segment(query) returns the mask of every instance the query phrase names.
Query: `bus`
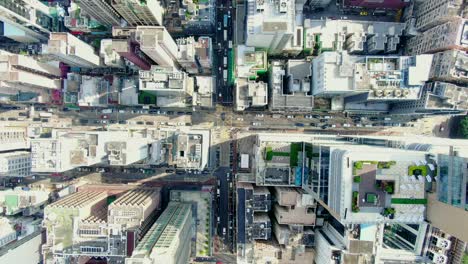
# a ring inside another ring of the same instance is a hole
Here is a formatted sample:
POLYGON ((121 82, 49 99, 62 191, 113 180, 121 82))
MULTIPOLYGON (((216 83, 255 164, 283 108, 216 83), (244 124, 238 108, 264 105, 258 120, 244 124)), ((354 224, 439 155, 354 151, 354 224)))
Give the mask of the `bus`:
POLYGON ((228 18, 227 14, 225 14, 223 19, 224 27, 225 28, 229 27, 228 26, 228 18))

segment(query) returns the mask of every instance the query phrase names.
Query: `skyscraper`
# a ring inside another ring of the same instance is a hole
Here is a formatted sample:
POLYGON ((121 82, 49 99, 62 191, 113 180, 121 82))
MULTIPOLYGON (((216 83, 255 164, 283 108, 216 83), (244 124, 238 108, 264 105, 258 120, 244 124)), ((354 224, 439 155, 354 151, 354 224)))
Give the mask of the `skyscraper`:
POLYGON ((114 9, 132 26, 137 26, 141 25, 154 26, 163 25, 163 13, 164 11, 160 1, 158 0, 113 0, 111 4, 114 9))
POLYGON ((110 5, 107 0, 78 0, 74 2, 84 11, 84 12, 92 17, 101 23, 105 25, 109 25, 118 26, 120 25, 120 19, 119 15, 110 5))

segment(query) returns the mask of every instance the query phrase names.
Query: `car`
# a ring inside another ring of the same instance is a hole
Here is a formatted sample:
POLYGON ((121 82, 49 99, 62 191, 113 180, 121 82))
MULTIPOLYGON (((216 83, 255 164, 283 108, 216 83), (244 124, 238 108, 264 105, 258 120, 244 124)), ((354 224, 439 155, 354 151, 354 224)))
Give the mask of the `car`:
POLYGON ((341 126, 349 128, 350 126, 351 128, 351 124, 347 123, 345 123, 341 126))
POLYGON ((101 119, 107 119, 110 117, 107 115, 101 115, 101 119))
POLYGON ((110 120, 109 123, 112 124, 116 124, 117 122, 117 120, 110 120))
POLYGON ((360 123, 356 123, 356 127, 361 127, 364 126, 360 123))
POLYGON ((35 122, 38 122, 42 119, 38 118, 33 118, 34 123, 35 122))
POLYGON ((87 124, 89 121, 86 119, 80 119, 79 122, 83 124, 87 124))
POLYGON ((320 125, 317 123, 310 123, 309 125, 313 127, 317 127, 320 125))
POLYGON ((174 113, 174 111, 167 111, 167 115, 173 115, 174 113))
POLYGON ((17 121, 17 118, 11 117, 10 117, 6 120, 11 121, 17 121))
POLYGON ((182 112, 177 112, 177 115, 184 115, 186 113, 182 112))
POLYGON ((313 119, 314 118, 319 119, 320 117, 320 115, 318 115, 314 114, 316 115, 311 115, 313 119))
POLYGON ((224 121, 225 121, 226 115, 224 112, 222 113, 221 114, 221 120, 224 121))
POLYGON ((372 121, 377 121, 378 119, 378 117, 370 117, 369 120, 372 121))
POLYGON ((338 126, 336 124, 332 124, 331 126, 332 128, 336 128, 338 126))
POLYGON ((241 121, 245 120, 241 117, 236 118, 237 121, 241 121))
POLYGON ((100 124, 101 123, 100 120, 93 120, 93 123, 96 124, 100 124))
POLYGON ((320 119, 319 118, 319 122, 323 123, 328 121, 326 120, 328 119, 322 119, 324 118, 320 119))
POLYGON ((119 124, 127 124, 127 121, 123 120, 118 121, 119 124))
POLYGON ((252 122, 252 125, 255 126, 259 126, 262 124, 258 122, 252 122))
POLYGON ((139 125, 144 125, 144 122, 142 121, 137 121, 136 124, 139 125))
POLYGON ((365 127, 373 127, 373 125, 371 124, 366 124, 365 127))
POLYGON ((300 127, 304 127, 304 124, 302 123, 295 123, 295 126, 300 127))
POLYGON ((361 11, 360 14, 362 16, 367 16, 368 14, 368 12, 366 11, 361 11))
POLYGON ((287 115, 287 118, 290 119, 294 118, 294 116, 292 115, 287 115))
POLYGON ((118 111, 118 113, 126 113, 126 111, 121 109, 121 110, 118 111))
POLYGON ((256 117, 260 117, 258 118, 264 117, 264 114, 256 114, 256 117))
POLYGON ((326 124, 321 127, 322 129, 326 129, 330 127, 330 125, 326 124))
POLYGON ((28 114, 24 112, 21 112, 17 114, 20 116, 27 116, 28 114))
POLYGON ((150 121, 148 121, 147 120, 146 125, 154 125, 154 122, 150 121))
POLYGON ((109 122, 106 120, 102 120, 102 124, 107 124, 109 122))
POLYGON ((322 118, 326 119, 331 119, 332 117, 327 115, 322 118))
POLYGON ((184 114, 189 115, 193 115, 193 113, 191 112, 187 112, 184 114))
POLYGON ((221 29, 221 22, 218 22, 218 28, 217 28, 219 32, 221 29))

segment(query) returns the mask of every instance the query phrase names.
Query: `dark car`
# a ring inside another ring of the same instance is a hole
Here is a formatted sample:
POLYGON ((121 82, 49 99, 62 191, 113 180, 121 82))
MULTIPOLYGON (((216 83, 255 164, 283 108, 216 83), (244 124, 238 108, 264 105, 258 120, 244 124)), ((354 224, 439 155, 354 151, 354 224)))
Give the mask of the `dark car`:
POLYGON ((167 111, 168 116, 169 115, 173 115, 174 113, 174 111, 167 111))
POLYGON ((145 123, 142 121, 137 121, 136 124, 138 125, 142 125, 145 123))
POLYGON ((117 120, 110 120, 109 123, 112 124, 116 124, 117 122, 117 120))
POLYGON ((295 126, 300 127, 304 127, 304 124, 302 123, 295 123, 295 126))
POLYGON ((50 121, 47 119, 41 119, 41 122, 46 123, 50 121))
POLYGON ((177 112, 177 115, 184 115, 186 113, 182 112, 177 112))
POLYGON ((127 121, 123 120, 118 121, 119 124, 127 124, 127 121))
POLYGON ((20 112, 19 115, 20 116, 27 116, 28 114, 24 112, 20 112))
POLYGON ((80 123, 85 124, 87 124, 89 121, 86 119, 80 119, 80 123))
POLYGON ((33 118, 33 121, 38 122, 40 122, 41 119, 39 118, 33 118))
POLYGON ((9 116, 8 121, 17 121, 17 118, 11 117, 10 118, 9 116))
POLYGON ((310 126, 314 127, 318 127, 320 125, 317 123, 310 123, 310 126))
POLYGON ((325 129, 326 129, 330 127, 330 125, 324 125, 320 128, 325 129))
POLYGON ((146 125, 154 125, 154 122, 150 121, 148 121, 147 120, 146 125))

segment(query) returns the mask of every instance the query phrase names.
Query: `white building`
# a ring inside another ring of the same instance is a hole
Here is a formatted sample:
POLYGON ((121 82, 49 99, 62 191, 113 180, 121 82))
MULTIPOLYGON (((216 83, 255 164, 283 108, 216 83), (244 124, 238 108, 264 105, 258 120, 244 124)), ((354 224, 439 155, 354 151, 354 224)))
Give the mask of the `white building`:
POLYGON ((429 29, 409 39, 406 45, 407 54, 413 55, 438 52, 450 49, 468 50, 468 22, 466 19, 458 18, 436 26, 429 29))
POLYGON ((166 67, 169 66, 176 66, 178 50, 176 42, 174 40, 168 32, 165 27, 161 26, 138 26, 136 31, 135 36, 136 41, 140 43, 140 49, 149 57, 160 66, 166 67))
POLYGON ((127 148, 123 147, 119 149, 107 148, 109 142, 127 142, 123 145, 129 145, 135 139, 138 143, 140 135, 135 135, 136 139, 130 132, 124 131, 106 131, 66 132, 52 131, 52 138, 40 138, 31 140, 32 172, 61 172, 82 166, 89 166, 103 162, 113 162, 121 164, 128 164, 135 159, 142 159, 146 157, 144 151, 140 151, 140 148, 144 148, 144 144, 135 150, 129 148, 130 153, 127 154, 127 148), (115 150, 115 155, 108 156, 110 150, 115 150), (130 154, 139 154, 134 157, 125 157, 130 154))
POLYGON ((434 56, 430 73, 430 78, 437 81, 454 82, 464 84, 468 83, 468 55, 466 51, 451 50, 447 50, 447 51, 435 53, 434 56))
POLYGON ((26 149, 30 147, 30 144, 28 135, 28 131, 27 127, 0 127, 0 151, 7 151, 21 149, 26 149))
POLYGON ((166 67, 153 65, 150 71, 140 71, 139 87, 140 91, 144 91, 156 95, 156 105, 162 107, 184 107, 191 106, 192 104, 189 99, 193 96, 194 90, 194 81, 193 77, 189 77, 187 73, 180 71, 172 66, 166 67))
POLYGON ((164 9, 160 0, 147 0, 143 1, 137 0, 115 0, 111 2, 112 7, 127 21, 130 26, 139 26, 143 25, 150 26, 156 26, 163 25, 163 15, 164 9))
POLYGON ((196 58, 195 43, 196 42, 194 37, 192 36, 193 37, 181 38, 180 38, 176 40, 178 48, 177 59, 178 62, 185 71, 192 74, 198 74, 199 72, 199 68, 197 64, 196 58))
POLYGON ((246 26, 246 45, 248 46, 267 49, 269 53, 284 53, 286 49, 293 50, 299 46, 302 51, 302 28, 296 24, 296 0, 269 1, 257 0, 249 0, 247 3, 246 26))
POLYGON ((342 20, 333 20, 329 19, 321 20, 314 20, 306 19, 304 23, 305 38, 304 41, 304 47, 307 51, 311 52, 318 47, 320 50, 347 51, 350 53, 363 53, 372 54, 384 52, 385 53, 393 53, 397 52, 397 48, 405 26, 403 23, 385 22, 342 20))
POLYGON ((113 39, 103 39, 101 40, 100 51, 100 55, 103 60, 104 65, 111 67, 114 67, 121 68, 125 66, 123 58, 113 49, 112 40, 113 39))
POLYGON ((88 15, 95 19, 104 25, 120 26, 120 18, 118 14, 110 5, 107 1, 103 0, 79 0, 74 2, 88 15))
POLYGON ((106 143, 105 149, 108 154, 108 160, 110 165, 124 166, 146 159, 148 156, 148 139, 139 139, 135 138, 131 140, 125 139, 120 141, 114 137, 112 140, 106 143))
POLYGON ((60 74, 61 76, 60 69, 56 66, 40 62, 28 56, 9 53, 0 51, 0 92, 4 95, 14 96, 20 93, 31 93, 35 95, 34 100, 41 103, 50 102, 50 98, 51 90, 57 90, 61 89, 60 74))
POLYGON ((94 48, 90 45, 86 43, 69 33, 53 32, 50 36, 48 44, 43 46, 43 54, 47 55, 51 58, 65 63, 71 66, 82 67, 94 68, 100 65, 100 60, 99 56, 95 54, 94 48))
POLYGON ((344 52, 340 53, 336 52, 324 52, 312 62, 313 77, 312 80, 312 91, 315 96, 332 96, 336 95, 347 96, 356 95, 351 98, 347 98, 348 102, 383 101, 415 100, 419 98, 421 88, 429 78, 430 66, 432 59, 432 55, 420 55, 411 57, 405 56, 351 56, 344 52))
POLYGON ((199 64, 202 69, 203 73, 207 74, 212 72, 213 58, 213 48, 212 39, 209 37, 199 37, 197 42, 195 44, 196 57, 199 64))
POLYGON ((77 103, 81 106, 98 107, 107 106, 109 103, 109 99, 112 87, 107 79, 101 77, 87 76, 82 76, 81 79, 80 88, 78 94, 78 99, 77 103))
POLYGON ((16 230, 11 225, 8 219, 4 217, 0 217, 0 247, 2 247, 16 240, 17 238, 16 230))
POLYGON ((125 264, 137 264, 141 263, 150 264, 164 263, 171 264, 177 264, 188 263, 190 255, 192 238, 194 235, 192 229, 193 222, 192 209, 192 205, 188 203, 170 202, 168 206, 157 220, 142 239, 133 252, 131 256, 126 259, 125 264))
POLYGON ((268 84, 263 82, 256 82, 253 80, 249 80, 245 78, 238 78, 236 83, 235 90, 235 111, 243 111, 247 108, 254 107, 263 107, 268 105, 268 84))
POLYGON ((216 81, 214 77, 210 76, 195 76, 195 86, 197 87, 197 91, 198 92, 194 93, 193 100, 193 104, 194 106, 198 106, 204 108, 212 108, 213 106, 213 96, 216 89, 216 81))
POLYGON ((31 153, 24 151, 15 151, 13 152, 9 152, 0 154, 0 176, 4 176, 23 177, 31 175, 31 153))
POLYGON ((0 3, 0 19, 3 23, 3 27, 0 27, 3 36, 12 39, 16 41, 25 43, 38 42, 47 40, 47 36, 52 30, 52 18, 48 6, 47 6, 38 0, 18 1, 14 0, 5 0, 0 3))

